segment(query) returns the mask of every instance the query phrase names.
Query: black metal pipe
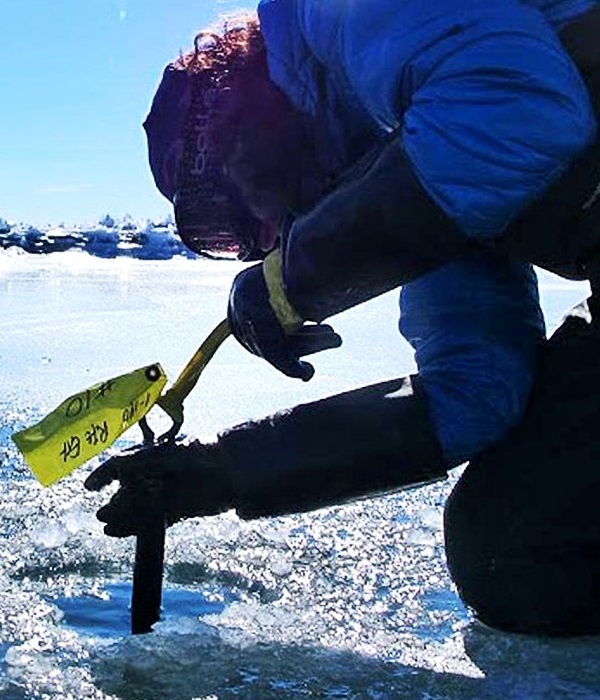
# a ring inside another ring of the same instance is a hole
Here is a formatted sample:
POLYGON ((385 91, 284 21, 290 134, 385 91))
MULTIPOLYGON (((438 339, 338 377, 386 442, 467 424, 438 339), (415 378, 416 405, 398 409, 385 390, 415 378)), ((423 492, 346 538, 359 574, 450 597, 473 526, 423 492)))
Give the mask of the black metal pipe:
POLYGON ((148 517, 144 526, 137 535, 131 605, 131 634, 144 634, 152 631, 152 627, 160 618, 162 598, 163 569, 164 565, 165 525, 164 511, 162 507, 153 507, 149 503, 148 517))

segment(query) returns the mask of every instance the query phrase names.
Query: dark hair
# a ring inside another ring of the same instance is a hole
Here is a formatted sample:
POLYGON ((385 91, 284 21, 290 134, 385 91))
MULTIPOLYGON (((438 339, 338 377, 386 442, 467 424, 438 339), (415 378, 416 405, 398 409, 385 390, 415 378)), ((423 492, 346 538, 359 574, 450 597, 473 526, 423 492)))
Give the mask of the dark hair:
POLYGON ((191 73, 195 73, 210 69, 214 70, 218 74, 227 74, 236 66, 248 65, 257 60, 264 61, 264 44, 258 20, 254 13, 239 13, 235 15, 225 17, 221 20, 222 26, 222 32, 207 30, 200 31, 195 37, 193 50, 181 55, 173 62, 173 66, 178 69, 184 69, 191 73))
POLYGON ((244 161, 242 166, 260 189, 277 192, 291 209, 302 209, 307 196, 298 192, 300 170, 313 172, 316 168, 312 132, 309 119, 299 111, 269 77, 266 48, 256 13, 243 12, 222 20, 222 32, 202 31, 195 38, 193 51, 181 56, 175 65, 192 73, 211 69, 218 92, 224 93, 223 106, 216 111, 210 137, 217 155, 224 164, 236 150, 236 158, 244 161), (271 147, 277 133, 277 148, 271 147), (269 89, 265 90, 265 82, 269 82, 269 89))

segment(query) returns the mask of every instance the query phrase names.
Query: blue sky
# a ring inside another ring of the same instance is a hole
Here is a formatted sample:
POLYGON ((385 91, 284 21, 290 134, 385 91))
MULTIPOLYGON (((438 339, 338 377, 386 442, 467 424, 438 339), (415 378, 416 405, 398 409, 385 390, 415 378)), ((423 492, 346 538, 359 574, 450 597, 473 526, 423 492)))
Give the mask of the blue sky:
POLYGON ((0 218, 40 225, 96 222, 107 213, 117 218, 128 214, 137 219, 156 218, 171 213, 171 205, 156 191, 147 164, 145 138, 141 127, 163 69, 169 60, 190 47, 196 31, 217 19, 220 14, 242 7, 255 7, 254 3, 240 4, 225 0, 53 0, 1 0, 0 17, 0 218))

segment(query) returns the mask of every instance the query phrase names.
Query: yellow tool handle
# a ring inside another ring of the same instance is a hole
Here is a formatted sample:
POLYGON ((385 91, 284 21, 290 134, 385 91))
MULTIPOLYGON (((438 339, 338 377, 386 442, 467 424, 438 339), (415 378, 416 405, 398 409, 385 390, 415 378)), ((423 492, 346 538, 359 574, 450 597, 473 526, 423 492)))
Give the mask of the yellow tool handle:
POLYGON ((195 386, 202 372, 224 340, 232 333, 227 318, 218 324, 201 345, 182 371, 172 386, 158 399, 157 404, 177 423, 181 423, 183 419, 183 402, 195 386))

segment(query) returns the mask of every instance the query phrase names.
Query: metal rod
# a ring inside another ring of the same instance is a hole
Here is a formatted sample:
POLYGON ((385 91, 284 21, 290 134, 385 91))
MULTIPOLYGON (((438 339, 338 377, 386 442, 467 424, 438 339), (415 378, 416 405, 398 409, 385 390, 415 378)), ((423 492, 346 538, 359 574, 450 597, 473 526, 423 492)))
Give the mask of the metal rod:
POLYGON ((162 598, 165 533, 165 521, 163 507, 153 507, 149 503, 148 517, 144 526, 137 535, 133 579, 131 606, 131 634, 144 634, 152 631, 152 627, 160 618, 162 598))

